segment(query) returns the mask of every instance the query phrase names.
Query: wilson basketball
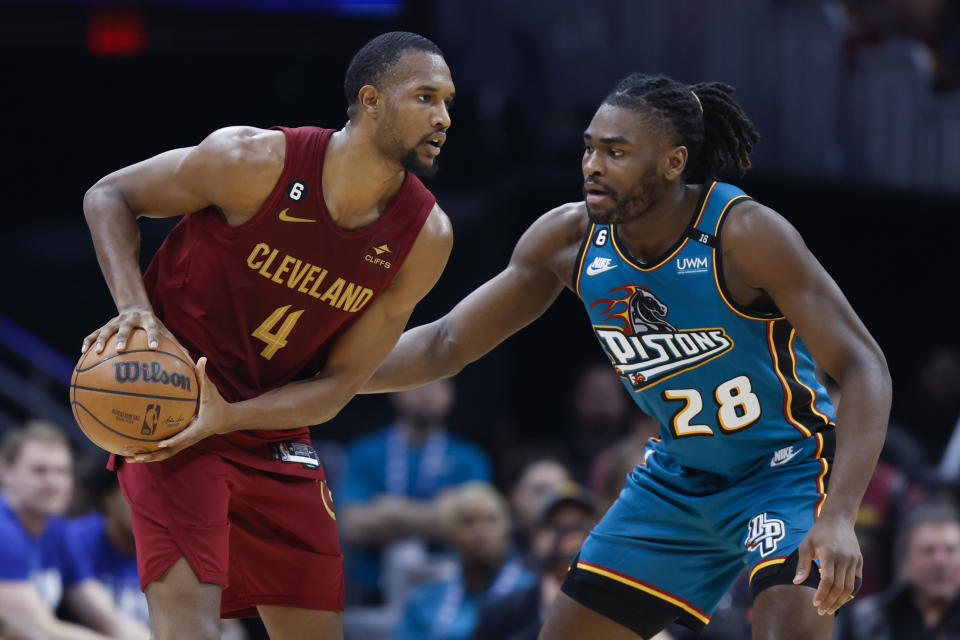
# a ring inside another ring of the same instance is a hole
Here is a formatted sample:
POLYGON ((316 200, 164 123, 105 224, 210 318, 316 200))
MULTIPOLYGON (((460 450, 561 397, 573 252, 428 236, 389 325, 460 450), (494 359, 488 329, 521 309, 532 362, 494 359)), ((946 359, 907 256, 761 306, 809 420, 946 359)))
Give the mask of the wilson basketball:
POLYGON ((198 408, 199 387, 192 362, 175 343, 161 335, 156 350, 148 349, 146 330, 136 328, 128 337, 126 350, 121 353, 115 351, 117 333, 108 340, 102 353, 97 354, 92 345, 78 361, 71 380, 71 404, 75 419, 83 432, 96 445, 110 452, 125 456, 155 451, 158 443, 176 434, 187 426, 198 408))

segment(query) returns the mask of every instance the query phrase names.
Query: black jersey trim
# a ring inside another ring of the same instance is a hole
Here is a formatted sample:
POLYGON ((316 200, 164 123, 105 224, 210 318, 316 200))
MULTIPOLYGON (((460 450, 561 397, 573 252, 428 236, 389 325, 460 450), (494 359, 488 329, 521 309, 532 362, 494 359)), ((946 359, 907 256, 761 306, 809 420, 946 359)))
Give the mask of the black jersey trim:
POLYGON ((768 312, 754 310, 737 303, 729 291, 723 275, 722 254, 722 229, 726 219, 726 214, 737 205, 746 202, 754 200, 746 195, 739 195, 732 198, 726 203, 718 218, 714 235, 717 240, 713 249, 714 263, 714 279, 720 296, 729 308, 737 314, 747 319, 765 321, 785 318, 779 310, 768 312))
POLYGON ((619 235, 619 225, 610 225, 611 231, 611 241, 616 251, 627 264, 643 272, 653 271, 668 263, 670 259, 680 251, 690 239, 688 235, 689 230, 696 227, 702 219, 710 197, 719 183, 715 181, 704 189, 701 195, 690 221, 684 231, 674 244, 658 257, 645 266, 633 256, 625 246, 621 249, 618 239, 619 235))
POLYGON ((781 382, 785 394, 784 409, 786 419, 808 436, 813 433, 823 429, 831 424, 830 418, 816 408, 816 391, 802 382, 797 375, 797 358, 794 346, 796 331, 788 321, 784 319, 770 322, 768 328, 768 341, 776 373, 781 382))
POLYGON ((577 267, 572 276, 573 291, 582 299, 580 291, 580 285, 584 263, 587 251, 594 234, 596 227, 596 223, 591 223, 589 228, 582 241, 574 263, 577 267))

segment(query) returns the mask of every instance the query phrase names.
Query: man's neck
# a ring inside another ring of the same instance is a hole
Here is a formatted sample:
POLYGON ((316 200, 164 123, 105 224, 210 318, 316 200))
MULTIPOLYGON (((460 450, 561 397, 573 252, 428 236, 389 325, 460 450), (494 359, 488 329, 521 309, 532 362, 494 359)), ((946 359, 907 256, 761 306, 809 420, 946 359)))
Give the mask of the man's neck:
POLYGON ((408 421, 401 420, 398 424, 404 437, 408 444, 418 446, 422 446, 426 441, 434 430, 433 425, 424 425, 414 424, 408 421))
POLYGON ((914 592, 913 599, 914 604, 921 615, 924 625, 928 629, 932 629, 939 625, 953 603, 942 600, 944 599, 927 597, 914 592))
POLYGON ((46 526, 48 518, 46 514, 41 513, 25 508, 9 495, 5 493, 3 497, 25 530, 32 536, 38 536, 43 532, 46 526))
POLYGON ((633 256, 644 262, 653 261, 679 240, 692 218, 694 210, 699 200, 702 189, 699 185, 677 185, 666 192, 657 204, 637 219, 618 225, 618 233, 633 256))
POLYGON ((462 575, 466 591, 471 592, 481 591, 487 588, 493 580, 496 574, 497 568, 484 564, 475 564, 467 565, 465 564, 462 571, 462 575))
POLYGON ((406 173, 401 167, 385 158, 370 140, 366 132, 348 122, 346 126, 332 135, 328 143, 324 164, 322 185, 324 201, 331 216, 338 226, 345 229, 355 229, 367 226, 377 219, 402 186, 406 173))

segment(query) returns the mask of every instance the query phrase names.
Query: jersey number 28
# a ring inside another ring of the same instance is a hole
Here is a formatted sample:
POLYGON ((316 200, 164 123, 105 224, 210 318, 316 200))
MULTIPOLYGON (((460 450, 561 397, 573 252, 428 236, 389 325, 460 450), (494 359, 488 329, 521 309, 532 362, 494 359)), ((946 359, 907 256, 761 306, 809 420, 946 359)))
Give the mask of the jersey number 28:
MULTIPOLYGON (((719 384, 714 391, 714 399, 717 405, 717 421, 723 432, 734 432, 749 426, 761 417, 761 406, 758 397, 753 393, 749 377, 741 375, 719 384)), ((704 408, 703 400, 699 389, 667 389, 662 392, 665 400, 682 400, 686 404, 672 417, 671 426, 675 438, 696 435, 715 435, 711 426, 691 423, 704 408)))

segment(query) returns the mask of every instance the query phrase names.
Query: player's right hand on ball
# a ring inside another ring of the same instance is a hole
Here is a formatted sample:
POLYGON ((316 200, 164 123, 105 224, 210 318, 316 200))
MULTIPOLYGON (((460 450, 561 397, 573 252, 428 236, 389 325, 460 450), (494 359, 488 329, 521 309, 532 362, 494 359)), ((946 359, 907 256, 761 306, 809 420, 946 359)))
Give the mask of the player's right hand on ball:
POLYGON ((135 328, 143 328, 147 334, 149 349, 156 349, 158 345, 158 339, 161 332, 179 345, 175 337, 167 330, 149 307, 130 307, 125 309, 104 325, 87 336, 82 343, 81 353, 85 353, 92 345, 98 355, 102 352, 106 343, 114 333, 118 335, 116 349, 119 353, 124 351, 130 334, 135 328))

